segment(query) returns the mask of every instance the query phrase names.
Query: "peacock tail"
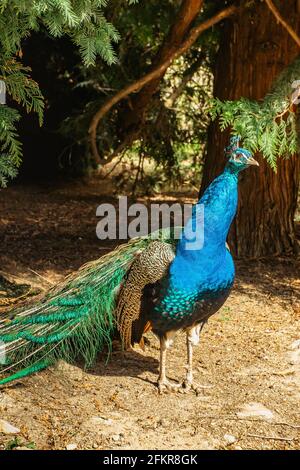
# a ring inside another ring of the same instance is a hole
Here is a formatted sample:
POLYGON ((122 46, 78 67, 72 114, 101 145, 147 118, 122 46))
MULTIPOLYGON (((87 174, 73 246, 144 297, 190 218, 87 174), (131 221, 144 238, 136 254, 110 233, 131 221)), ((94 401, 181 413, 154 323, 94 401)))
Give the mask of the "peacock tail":
MULTIPOLYGON (((0 321, 0 357, 2 365, 0 372, 6 375, 0 381, 0 385, 31 374, 45 368, 61 359, 71 362, 79 357, 83 357, 86 368, 94 363, 98 353, 106 346, 111 351, 113 334, 117 326, 115 312, 117 293, 130 267, 137 256, 147 248, 153 239, 153 233, 147 236, 134 239, 95 261, 87 263, 76 272, 66 277, 63 283, 50 289, 47 293, 27 304, 6 313, 0 321)), ((156 233, 155 238, 168 243, 174 244, 174 236, 168 228, 156 233)))

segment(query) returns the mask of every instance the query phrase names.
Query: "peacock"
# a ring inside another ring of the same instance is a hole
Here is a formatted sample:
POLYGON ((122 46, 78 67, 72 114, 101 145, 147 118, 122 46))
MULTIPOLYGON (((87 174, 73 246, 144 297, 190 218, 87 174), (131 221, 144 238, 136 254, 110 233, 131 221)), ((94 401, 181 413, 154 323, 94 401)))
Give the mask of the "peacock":
POLYGON ((193 207, 191 216, 177 240, 170 230, 163 229, 154 237, 150 235, 133 239, 97 260, 89 263, 70 275, 60 284, 29 303, 10 310, 0 317, 0 386, 47 368, 60 359, 71 362, 81 357, 87 368, 94 363, 100 350, 111 350, 113 337, 118 334, 125 349, 143 341, 143 334, 151 329, 160 340, 160 360, 158 386, 160 392, 183 389, 188 390, 193 389, 193 367, 192 363, 193 347, 198 344, 201 331, 208 318, 219 310, 229 295, 233 285, 235 274, 234 262, 226 243, 227 234, 237 209, 239 173, 251 165, 259 165, 250 152, 239 146, 239 136, 233 136, 225 150, 227 161, 224 171, 211 183, 197 203, 193 207), (187 373, 182 383, 174 383, 166 377, 167 351, 179 329, 186 331, 187 357, 187 373), (202 243, 194 247, 190 239, 195 227, 203 233, 202 243))

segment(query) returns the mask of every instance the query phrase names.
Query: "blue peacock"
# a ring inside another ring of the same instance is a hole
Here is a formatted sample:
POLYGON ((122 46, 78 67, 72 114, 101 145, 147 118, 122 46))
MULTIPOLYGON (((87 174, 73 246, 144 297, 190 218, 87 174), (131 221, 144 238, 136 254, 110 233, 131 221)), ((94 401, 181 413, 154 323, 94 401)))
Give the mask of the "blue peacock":
POLYGON ((85 265, 41 297, 1 316, 0 325, 0 355, 2 359, 0 386, 39 371, 62 359, 71 362, 83 357, 87 368, 94 363, 99 353, 106 347, 110 349, 114 335, 118 332, 125 349, 136 343, 142 344, 144 333, 151 329, 160 340, 160 364, 158 386, 160 391, 184 388, 188 390, 193 388, 193 375, 192 358, 193 346, 198 343, 201 330, 208 318, 219 310, 226 300, 232 288, 235 274, 234 263, 225 241, 237 208, 239 173, 251 165, 259 165, 249 151, 239 146, 239 137, 234 135, 225 151, 228 160, 223 173, 214 180, 194 207, 190 218, 177 241, 168 230, 162 230, 154 240, 151 235, 134 239, 95 261, 85 265), (166 376, 167 351, 177 331, 186 330, 187 344, 187 374, 182 384, 172 383, 166 376), (191 234, 195 228, 203 233, 201 246, 191 249, 191 234))

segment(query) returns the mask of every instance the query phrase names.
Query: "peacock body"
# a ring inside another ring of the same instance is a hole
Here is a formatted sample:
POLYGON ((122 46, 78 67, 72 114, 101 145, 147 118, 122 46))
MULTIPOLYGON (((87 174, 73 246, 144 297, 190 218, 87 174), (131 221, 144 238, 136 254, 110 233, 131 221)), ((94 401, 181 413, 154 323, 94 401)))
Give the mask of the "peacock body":
POLYGON ((175 333, 182 328, 187 331, 187 354, 188 358, 187 375, 184 384, 187 390, 192 387, 192 346, 197 344, 202 327, 209 317, 218 311, 226 300, 232 288, 235 273, 233 259, 226 245, 226 238, 237 208, 238 192, 238 176, 241 170, 257 163, 248 151, 239 147, 237 138, 233 138, 227 152, 229 159, 223 173, 213 181, 197 204, 193 208, 192 214, 177 244, 168 230, 162 230, 154 241, 151 235, 133 240, 96 261, 86 265, 32 304, 21 306, 17 311, 9 311, 0 322, 0 357, 5 357, 5 364, 1 367, 5 377, 0 381, 1 385, 38 371, 52 364, 60 358, 73 362, 79 356, 83 357, 87 366, 91 365, 105 344, 110 348, 114 333, 118 329, 124 348, 143 341, 143 334, 150 329, 159 337, 161 349, 159 384, 160 390, 178 388, 178 384, 170 383, 166 376, 166 353, 175 333), (203 232, 203 245, 195 249, 190 249, 190 235, 198 222, 203 232), (198 209, 200 205, 204 210, 204 219, 200 221, 198 209))

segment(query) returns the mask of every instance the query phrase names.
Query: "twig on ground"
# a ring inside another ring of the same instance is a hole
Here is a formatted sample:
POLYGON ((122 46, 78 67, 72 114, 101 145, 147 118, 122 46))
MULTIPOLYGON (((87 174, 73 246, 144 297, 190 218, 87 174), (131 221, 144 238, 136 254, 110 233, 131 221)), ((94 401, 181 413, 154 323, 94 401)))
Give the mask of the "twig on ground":
POLYGON ((124 157, 126 149, 124 150, 123 150, 120 157, 112 167, 112 168, 103 175, 103 178, 107 178, 115 169, 121 162, 124 157))
POLYGON ((48 279, 37 272, 30 268, 28 268, 29 270, 30 271, 34 273, 34 274, 42 279, 48 283, 48 284, 52 285, 56 284, 54 283, 48 279))
POLYGON ((296 425, 288 423, 282 422, 276 422, 272 424, 277 425, 286 426, 296 429, 300 429, 300 425, 296 425))
POLYGON ((291 438, 276 436, 267 436, 252 434, 247 434, 246 437, 250 437, 263 439, 272 440, 288 441, 292 441, 296 439, 295 438, 291 438))
MULTIPOLYGON (((260 419, 244 418, 240 418, 236 416, 224 415, 225 416, 209 415, 202 415, 198 416, 199 419, 203 418, 218 419, 230 420, 239 421, 248 421, 255 423, 260 422, 264 422, 265 424, 265 420, 260 419)), ((290 424, 292 423, 280 422, 274 422, 272 423, 268 423, 271 425, 286 426, 290 427, 294 429, 300 429, 300 425, 290 424)))

